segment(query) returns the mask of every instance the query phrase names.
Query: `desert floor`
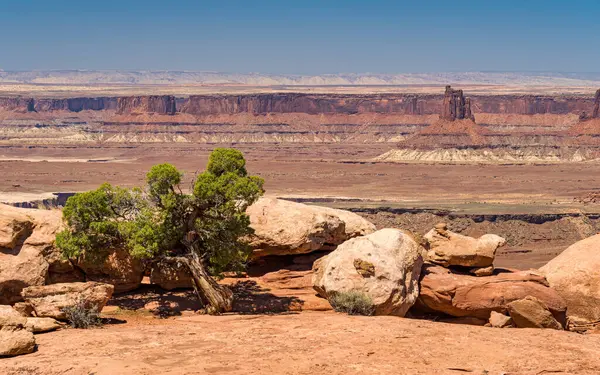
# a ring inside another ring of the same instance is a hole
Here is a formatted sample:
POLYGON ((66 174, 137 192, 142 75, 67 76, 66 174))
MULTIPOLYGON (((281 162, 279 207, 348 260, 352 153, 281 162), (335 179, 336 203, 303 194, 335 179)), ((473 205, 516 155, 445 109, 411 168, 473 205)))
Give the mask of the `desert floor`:
POLYGON ((224 145, 204 144, 173 144, 128 144, 96 145, 5 145, 0 148, 0 191, 4 197, 24 193, 71 192, 90 190, 105 182, 130 186, 143 184, 145 174, 153 164, 171 162, 186 173, 185 185, 190 184, 194 174, 204 169, 210 151, 216 147, 235 147, 243 151, 247 159, 249 171, 265 178, 267 194, 300 197, 348 197, 372 200, 389 200, 404 205, 435 207, 462 204, 484 203, 494 210, 493 204, 518 205, 523 212, 549 212, 557 210, 586 210, 586 207, 574 205, 572 199, 599 189, 597 178, 600 173, 600 163, 520 165, 476 165, 371 163, 370 159, 393 148, 393 144, 229 144, 224 145))
POLYGON ((147 317, 126 317, 128 323, 108 325, 103 328, 84 330, 68 329, 35 336, 39 346, 34 354, 0 360, 0 373, 9 375, 20 374, 85 374, 106 375, 129 374, 329 374, 600 374, 600 334, 587 335, 549 330, 519 329, 497 329, 391 317, 368 317, 348 316, 332 312, 303 312, 280 315, 262 315, 188 316, 166 319, 147 317))
MULTIPOLYGON (((276 278, 288 288, 281 295, 264 297, 262 301, 242 295, 239 301, 260 309, 240 308, 241 313, 215 317, 184 312, 183 316, 161 319, 140 311, 160 302, 161 297, 147 299, 119 297, 105 311, 114 322, 98 329, 84 330, 68 329, 36 336, 38 348, 34 354, 0 360, 0 374, 265 374, 553 374, 600 374, 600 334, 585 335, 547 330, 497 329, 391 317, 354 317, 321 310, 324 302, 305 287, 308 269, 296 275, 280 271, 276 278), (283 313, 264 315, 270 310, 283 313)), ((353 205, 379 205, 378 200, 400 207, 440 208, 475 213, 519 213, 594 212, 594 206, 580 204, 573 200, 597 189, 598 164, 550 165, 443 165, 370 163, 370 159, 390 149, 393 145, 247 145, 233 145, 245 152, 250 172, 265 177, 268 195, 315 198, 346 197, 359 199, 353 205)), ((132 186, 143 183, 145 172, 154 164, 170 161, 187 173, 186 185, 204 168, 209 152, 218 145, 167 145, 60 146, 5 146, 0 149, 0 193, 17 200, 21 195, 81 191, 94 188, 103 182, 132 186)), ((568 245, 561 242, 552 252, 535 253, 531 255, 500 254, 502 265, 510 267, 517 258, 522 266, 533 266, 546 261, 568 245)))

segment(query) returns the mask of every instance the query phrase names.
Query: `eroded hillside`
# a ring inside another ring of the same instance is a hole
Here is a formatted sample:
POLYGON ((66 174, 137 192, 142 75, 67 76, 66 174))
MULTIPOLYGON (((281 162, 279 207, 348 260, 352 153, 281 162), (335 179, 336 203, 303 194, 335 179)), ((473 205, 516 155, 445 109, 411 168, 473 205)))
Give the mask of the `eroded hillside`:
MULTIPOLYGON (((208 143, 231 142, 254 143, 259 142, 292 143, 333 142, 364 143, 377 142, 399 142, 433 124, 452 106, 454 111, 460 111, 466 100, 460 96, 451 102, 441 94, 338 94, 267 93, 238 95, 226 94, 196 95, 185 96, 163 95, 80 97, 6 96, 0 98, 0 139, 2 143, 159 142, 197 142, 208 143)), ((599 97, 583 95, 515 95, 473 95, 466 99, 469 107, 468 114, 458 113, 458 119, 476 117, 477 125, 499 138, 506 139, 511 136, 557 138, 554 134, 566 131, 594 112, 599 97)), ((450 143, 461 144, 461 139, 449 139, 450 143)))

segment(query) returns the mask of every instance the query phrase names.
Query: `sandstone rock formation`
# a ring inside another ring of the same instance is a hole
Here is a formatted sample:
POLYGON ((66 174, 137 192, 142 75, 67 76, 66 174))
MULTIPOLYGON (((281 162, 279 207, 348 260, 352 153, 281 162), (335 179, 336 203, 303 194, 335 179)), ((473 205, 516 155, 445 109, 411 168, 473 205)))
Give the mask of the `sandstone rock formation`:
POLYGON ((250 244, 254 250, 253 256, 302 254, 318 250, 331 249, 350 238, 374 232, 375 226, 358 215, 347 211, 292 202, 284 200, 263 197, 247 209, 247 213, 250 217, 251 226, 255 231, 250 240, 250 244))
POLYGON ((0 98, 0 116, 13 119, 0 130, 4 142, 26 143, 70 143, 125 142, 142 143, 153 142, 246 143, 267 142, 288 143, 308 142, 402 142, 438 120, 442 126, 431 126, 430 131, 440 133, 449 129, 452 133, 446 136, 430 134, 420 139, 418 144, 436 149, 454 147, 456 152, 465 151, 462 145, 491 146, 483 150, 476 148, 481 157, 491 154, 504 159, 502 150, 508 152, 505 162, 511 162, 511 158, 522 158, 515 145, 536 147, 550 142, 553 150, 560 146, 598 146, 598 124, 594 125, 592 121, 581 121, 592 135, 585 137, 573 137, 565 132, 565 124, 571 124, 585 110, 590 116, 594 106, 594 98, 577 95, 529 95, 517 94, 472 96, 471 101, 450 88, 444 106, 444 96, 430 93, 379 94, 344 94, 274 93, 195 95, 176 97, 170 95, 100 96, 57 98, 28 98, 15 95, 0 98), (477 109, 480 126, 475 124, 469 112, 470 105, 477 109))
POLYGON ((13 356, 31 353, 35 350, 35 339, 33 333, 25 330, 26 318, 18 317, 0 317, 0 357, 7 356, 13 356))
POLYGON ((348 240, 331 253, 315 262, 313 266, 313 287, 321 297, 328 298, 337 293, 355 291, 359 291, 370 297, 375 308, 375 315, 391 315, 404 316, 417 299, 419 293, 418 280, 422 264, 421 249, 411 236, 398 229, 383 229, 368 235, 348 240))
POLYGON ((21 300, 20 292, 24 287, 36 285, 44 285, 48 279, 49 273, 56 265, 61 263, 61 259, 50 259, 46 257, 55 251, 54 244, 55 234, 62 228, 61 213, 56 211, 46 210, 20 209, 0 204, 0 304, 11 304, 21 300))
POLYGON ((540 272, 545 275, 549 283, 566 302, 568 307, 569 329, 578 329, 578 326, 584 327, 600 326, 600 233, 578 242, 568 248, 541 268, 540 272))
POLYGON ((496 328, 502 328, 509 327, 511 326, 513 322, 511 317, 497 312, 496 311, 492 311, 490 315, 489 322, 490 326, 496 328))
MULTIPOLYGON (((506 240, 499 236, 492 234, 486 234, 477 239, 471 237, 465 236, 449 231, 446 224, 440 223, 423 237, 427 242, 429 249, 427 253, 427 260, 433 263, 441 265, 446 267, 451 266, 457 266, 477 268, 487 268, 493 265, 493 263, 497 249, 505 244, 506 240)), ((482 276, 491 273, 483 270, 478 272, 482 276)))
POLYGON ((558 322, 545 304, 537 298, 530 296, 528 296, 523 299, 514 301, 508 304, 508 311, 516 327, 521 328, 546 328, 562 330, 563 326, 558 322))
POLYGON ((118 97, 117 101, 117 106, 116 110, 117 114, 144 114, 153 113, 170 115, 174 115, 176 112, 176 100, 174 96, 170 95, 164 95, 162 96, 155 95, 151 96, 118 97))
POLYGON ((544 302, 559 322, 564 322, 567 307, 565 301, 559 296, 557 292, 550 288, 545 278, 540 274, 530 271, 506 272, 496 272, 494 276, 478 277, 454 272, 440 266, 426 264, 423 268, 420 283, 420 295, 414 311, 419 312, 441 313, 456 317, 471 316, 481 319, 488 320, 492 311, 507 314, 509 302, 522 299, 528 296, 533 296, 544 302))
POLYGON ((157 285, 166 290, 171 290, 179 288, 192 288, 193 286, 191 277, 192 277, 188 267, 184 262, 175 257, 166 257, 152 264, 150 272, 150 283, 157 285))
POLYGON ((127 251, 120 249, 113 249, 109 254, 105 260, 101 263, 97 263, 92 261, 82 261, 78 262, 78 268, 84 272, 86 280, 112 284, 115 288, 115 293, 120 293, 130 291, 138 288, 142 281, 145 269, 143 262, 139 259, 133 258, 127 251))
POLYGON ((466 119, 475 120, 471 110, 471 102, 469 98, 465 99, 462 90, 455 90, 450 87, 452 86, 446 86, 443 102, 443 107, 441 119, 450 121, 466 119))
POLYGON ((41 333, 53 331, 58 329, 62 327, 60 323, 53 318, 45 317, 28 317, 25 325, 25 329, 33 333, 41 333))
POLYGON ((361 216, 350 211, 320 206, 319 210, 323 212, 338 217, 344 224, 344 230, 345 240, 356 237, 370 234, 376 231, 376 226, 361 216))
POLYGON ((78 282, 73 283, 54 284, 43 286, 33 286, 23 289, 22 295, 26 302, 32 305, 37 317, 49 317, 60 320, 66 319, 66 315, 62 309, 76 305, 82 300, 87 308, 95 308, 99 313, 113 294, 114 289, 113 285, 94 282, 88 282, 84 283, 78 282))
MULTIPOLYGON (((565 148, 525 146, 516 148, 496 147, 483 147, 471 148, 457 147, 456 140, 449 147, 441 148, 412 148, 415 142, 411 138, 410 142, 411 148, 393 149, 372 159, 377 162, 393 162, 402 163, 413 162, 426 164, 433 163, 480 164, 531 164, 536 163, 577 162, 598 160, 598 154, 592 150, 582 147, 565 148)), ((424 138, 422 144, 428 146, 437 143, 424 138)), ((463 144, 470 144, 474 138, 467 139, 463 144)), ((589 125, 588 121, 576 125, 585 124, 589 125)), ((598 134, 597 128, 592 134, 598 134)))
POLYGON ((26 317, 30 317, 34 315, 33 305, 32 307, 29 303, 21 302, 17 302, 12 306, 14 310, 18 312, 21 316, 26 317))
POLYGON ((491 266, 479 268, 474 268, 469 271, 473 275, 481 277, 486 276, 490 276, 494 274, 494 268, 492 264, 491 266))
POLYGON ((0 317, 21 317, 22 315, 12 307, 9 305, 0 305, 0 317))
POLYGON ((599 88, 596 92, 594 102, 594 106, 592 112, 592 118, 600 118, 600 90, 599 88))
POLYGON ((54 245, 56 233, 63 229, 62 212, 58 210, 46 210, 18 208, 6 205, 0 204, 0 304, 12 304, 22 300, 20 293, 24 287, 69 282, 80 282, 88 280, 109 283, 115 285, 116 292, 123 292, 135 289, 139 286, 143 277, 144 267, 141 261, 134 259, 126 252, 118 249, 111 252, 103 264, 97 264, 93 262, 79 261, 75 268, 69 261, 64 259, 58 249, 54 245))

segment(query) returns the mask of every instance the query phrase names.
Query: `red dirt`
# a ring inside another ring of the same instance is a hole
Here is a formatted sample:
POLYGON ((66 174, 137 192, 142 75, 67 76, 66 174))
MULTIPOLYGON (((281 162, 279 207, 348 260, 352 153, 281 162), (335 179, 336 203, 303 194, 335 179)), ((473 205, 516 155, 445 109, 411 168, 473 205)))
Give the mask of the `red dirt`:
POLYGON ((312 375, 359 374, 517 374, 528 375, 548 373, 575 374, 596 374, 600 372, 600 335, 584 335, 550 330, 520 329, 497 329, 388 317, 353 317, 331 312, 305 312, 299 314, 240 316, 190 316, 164 320, 148 317, 125 317, 129 322, 99 329, 81 330, 68 329, 36 336, 39 349, 33 354, 2 360, 1 373, 7 375, 93 374, 98 375, 138 374, 244 374, 308 374, 312 375))

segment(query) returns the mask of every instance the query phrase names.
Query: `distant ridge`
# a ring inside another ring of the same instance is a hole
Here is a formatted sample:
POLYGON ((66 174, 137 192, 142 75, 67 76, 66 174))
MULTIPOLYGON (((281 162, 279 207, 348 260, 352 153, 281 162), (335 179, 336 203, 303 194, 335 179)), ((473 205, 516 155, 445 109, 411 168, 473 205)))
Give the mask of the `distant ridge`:
POLYGON ((167 84, 175 85, 196 84, 219 84, 269 86, 283 85, 314 86, 333 85, 337 86, 350 85, 425 85, 429 84, 512 85, 592 86, 597 87, 600 83, 600 73, 560 73, 538 72, 452 72, 387 74, 365 73, 351 73, 312 75, 297 75, 248 73, 244 74, 234 73, 178 71, 70 70, 22 71, 4 71, 0 69, 0 83, 43 84, 167 84))

